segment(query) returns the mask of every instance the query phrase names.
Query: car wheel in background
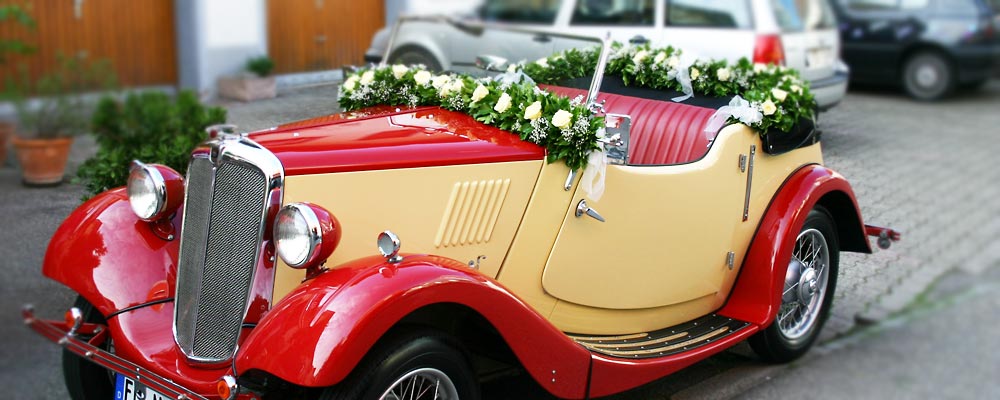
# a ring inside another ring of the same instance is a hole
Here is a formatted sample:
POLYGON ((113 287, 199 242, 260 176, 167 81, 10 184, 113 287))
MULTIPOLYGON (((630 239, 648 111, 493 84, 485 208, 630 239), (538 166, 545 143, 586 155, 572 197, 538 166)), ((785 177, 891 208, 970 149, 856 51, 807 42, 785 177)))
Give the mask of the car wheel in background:
POLYGON ((433 72, 439 72, 443 68, 433 55, 424 49, 413 46, 407 46, 397 50, 389 57, 389 64, 394 64, 415 65, 422 64, 429 70, 433 72))
MULTIPOLYGON (((113 373, 67 350, 63 350, 62 361, 64 378, 70 398, 77 400, 108 399, 114 399, 113 373)), ((78 296, 73 306, 81 311, 84 322, 106 325, 105 319, 84 297, 78 296)), ((106 351, 110 346, 110 337, 100 347, 106 351)), ((90 337, 79 337, 86 340, 90 337)))
POLYGON ((809 214, 795 242, 781 294, 781 304, 775 319, 770 326, 751 337, 749 342, 754 351, 762 358, 771 362, 789 362, 802 356, 812 346, 829 314, 837 279, 839 259, 839 244, 833 219, 823 207, 817 205, 809 214))
POLYGON ((444 334, 428 329, 392 332, 378 342, 348 377, 335 386, 325 389, 320 398, 324 400, 345 400, 349 399, 370 400, 415 399, 450 399, 475 400, 479 398, 478 381, 467 358, 444 334))
POLYGON ((948 95, 955 87, 956 77, 950 61, 941 53, 930 51, 922 51, 913 55, 906 60, 902 72, 903 87, 910 96, 919 100, 936 100, 948 95))

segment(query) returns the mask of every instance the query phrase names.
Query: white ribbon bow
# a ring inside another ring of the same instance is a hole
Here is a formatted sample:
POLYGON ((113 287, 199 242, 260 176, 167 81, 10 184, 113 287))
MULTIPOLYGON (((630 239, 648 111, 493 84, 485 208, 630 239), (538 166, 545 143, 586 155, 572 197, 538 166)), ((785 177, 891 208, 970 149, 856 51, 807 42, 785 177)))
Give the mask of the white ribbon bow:
POLYGON ((603 195, 605 188, 605 182, 607 163, 607 153, 602 144, 600 149, 592 151, 588 156, 587 166, 585 168, 584 173, 581 179, 581 185, 583 190, 590 199, 598 202, 603 195))
POLYGON ((709 141, 714 140, 715 136, 725 123, 732 117, 749 126, 752 126, 762 121, 763 116, 760 110, 756 108, 748 101, 737 95, 731 99, 729 105, 721 107, 715 112, 709 120, 704 129, 705 134, 709 141))
MULTIPOLYGON (((678 96, 671 99, 675 102, 682 102, 694 96, 691 77, 690 76, 690 69, 698 58, 687 53, 681 53, 676 75, 672 77, 681 85, 683 96, 678 96)), ((671 71, 672 74, 675 71, 671 71)))

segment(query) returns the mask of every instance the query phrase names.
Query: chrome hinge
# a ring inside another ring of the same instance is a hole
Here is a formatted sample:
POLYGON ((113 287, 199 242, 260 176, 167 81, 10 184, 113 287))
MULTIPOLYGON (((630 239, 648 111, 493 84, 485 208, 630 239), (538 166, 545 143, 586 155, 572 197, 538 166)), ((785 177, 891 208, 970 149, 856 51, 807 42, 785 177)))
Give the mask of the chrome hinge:
POLYGON ((735 253, 731 251, 727 253, 726 260, 726 264, 729 269, 729 270, 733 270, 734 266, 735 258, 735 253))

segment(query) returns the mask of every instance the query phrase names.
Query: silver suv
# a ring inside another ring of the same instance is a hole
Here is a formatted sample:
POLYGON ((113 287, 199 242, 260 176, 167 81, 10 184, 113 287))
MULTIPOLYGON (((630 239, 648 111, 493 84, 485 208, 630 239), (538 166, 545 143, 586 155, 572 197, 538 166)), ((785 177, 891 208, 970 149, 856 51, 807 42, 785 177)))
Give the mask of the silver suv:
MULTIPOLYGON (((839 59, 840 40, 833 12, 824 0, 486 0, 463 18, 530 27, 546 31, 603 36, 609 33, 614 40, 635 43, 649 43, 654 46, 672 45, 701 57, 734 60, 746 57, 756 62, 781 64, 799 70, 803 78, 811 82, 811 89, 821 110, 835 106, 843 97, 847 89, 848 67, 839 59)), ((434 70, 471 71, 477 56, 489 54, 513 60, 535 60, 574 45, 540 34, 533 37, 502 32, 467 32, 452 24, 422 21, 403 23, 388 59, 392 63, 421 63, 434 70)), ((366 61, 380 61, 385 53, 390 31, 386 28, 376 33, 366 54, 366 61)))

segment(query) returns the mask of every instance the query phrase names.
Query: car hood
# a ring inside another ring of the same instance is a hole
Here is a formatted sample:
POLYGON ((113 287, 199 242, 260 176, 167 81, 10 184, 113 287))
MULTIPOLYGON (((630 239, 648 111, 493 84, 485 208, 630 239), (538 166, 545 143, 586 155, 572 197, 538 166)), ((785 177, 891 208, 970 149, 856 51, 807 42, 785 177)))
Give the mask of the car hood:
POLYGON ((536 160, 544 159, 544 148, 522 140, 515 134, 477 122, 466 114, 435 107, 401 108, 380 106, 347 113, 334 114, 284 125, 250 134, 250 138, 275 154, 284 166, 286 175, 298 175, 373 170, 536 160))

